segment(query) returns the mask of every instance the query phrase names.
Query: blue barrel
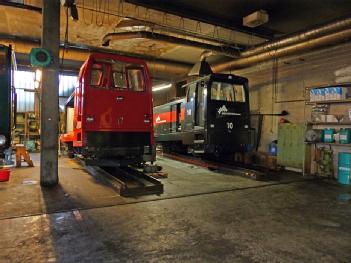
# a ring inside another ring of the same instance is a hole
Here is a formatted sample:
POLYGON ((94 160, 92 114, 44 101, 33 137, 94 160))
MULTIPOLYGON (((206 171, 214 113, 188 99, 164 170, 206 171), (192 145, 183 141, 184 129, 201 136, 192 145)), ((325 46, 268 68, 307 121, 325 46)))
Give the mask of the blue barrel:
POLYGON ((351 184, 351 153, 341 152, 338 155, 338 181, 340 184, 344 184, 348 185, 351 184))
POLYGON ((341 128, 339 132, 340 138, 340 143, 344 144, 348 144, 351 143, 351 129, 345 128, 341 128))

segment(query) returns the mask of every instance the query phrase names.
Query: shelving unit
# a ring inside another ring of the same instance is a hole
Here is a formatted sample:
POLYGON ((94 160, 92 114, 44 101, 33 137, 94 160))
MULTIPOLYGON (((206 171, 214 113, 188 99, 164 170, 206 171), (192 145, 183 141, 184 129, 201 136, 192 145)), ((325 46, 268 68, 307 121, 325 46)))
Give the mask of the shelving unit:
POLYGON ((36 117, 36 116, 34 112, 22 112, 20 113, 16 113, 16 126, 13 140, 14 144, 25 144, 26 146, 31 148, 31 150, 38 150, 37 144, 38 146, 39 144, 40 135, 39 128, 39 121, 36 117), (28 145, 31 144, 31 146, 28 145), (32 146, 35 145, 35 147, 32 146))
POLYGON ((305 124, 310 125, 316 125, 331 126, 350 126, 351 124, 351 122, 308 122, 305 124))
MULTIPOLYGON (((315 171, 317 173, 314 175, 319 175, 317 167, 318 163, 315 158, 317 149, 328 147, 333 150, 333 165, 334 177, 336 177, 337 165, 337 153, 341 151, 345 151, 344 148, 351 149, 351 143, 345 144, 336 142, 332 143, 324 142, 305 142, 306 145, 310 145, 312 150, 311 161, 311 171, 315 171)), ((336 100, 310 101, 310 89, 315 88, 340 87, 349 87, 349 92, 351 92, 351 83, 345 83, 341 84, 334 84, 317 87, 310 87, 306 88, 305 93, 306 91, 305 98, 306 98, 305 105, 329 105, 327 114, 333 115, 333 111, 335 108, 331 106, 334 104, 351 104, 351 98, 336 100)), ((306 121, 306 128, 310 128, 319 130, 323 130, 325 128, 351 128, 351 120, 349 120, 348 111, 349 110, 345 110, 344 116, 344 120, 338 122, 316 121, 306 121)))
POLYGON ((331 100, 317 101, 311 102, 310 100, 308 104, 327 104, 342 103, 351 103, 351 98, 347 98, 349 99, 337 100, 331 100))
POLYGON ((304 142, 307 144, 312 144, 325 145, 336 146, 347 147, 351 147, 351 143, 347 144, 338 143, 334 143, 320 142, 304 142))
POLYGON ((305 104, 308 105, 324 104, 345 103, 351 103, 351 98, 336 100, 330 100, 314 101, 310 101, 310 93, 311 89, 319 89, 331 87, 347 87, 351 89, 351 83, 343 83, 339 84, 332 84, 320 86, 306 87, 305 90, 305 104))

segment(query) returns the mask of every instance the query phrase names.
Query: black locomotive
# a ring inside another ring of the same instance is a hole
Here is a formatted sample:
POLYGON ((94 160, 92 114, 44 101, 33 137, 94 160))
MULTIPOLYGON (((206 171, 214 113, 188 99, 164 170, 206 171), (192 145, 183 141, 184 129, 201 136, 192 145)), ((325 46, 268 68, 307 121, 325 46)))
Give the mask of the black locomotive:
POLYGON ((156 143, 162 144, 164 151, 186 151, 190 153, 202 155, 213 155, 218 157, 238 152, 242 152, 254 145, 255 137, 255 132, 250 125, 250 119, 248 79, 230 74, 215 74, 213 73, 196 80, 185 85, 186 91, 186 97, 154 108, 154 127, 156 143))

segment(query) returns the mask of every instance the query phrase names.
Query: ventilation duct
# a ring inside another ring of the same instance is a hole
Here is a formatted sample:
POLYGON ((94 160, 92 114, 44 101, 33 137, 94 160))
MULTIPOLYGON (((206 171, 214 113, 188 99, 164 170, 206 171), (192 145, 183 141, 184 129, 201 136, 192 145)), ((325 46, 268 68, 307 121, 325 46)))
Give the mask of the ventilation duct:
POLYGON ((200 61, 195 64, 192 68, 188 74, 188 76, 203 76, 208 75, 213 73, 213 72, 210 65, 209 64, 206 60, 207 57, 211 56, 213 52, 209 51, 205 51, 201 54, 200 61))
MULTIPOLYGON (((347 29, 345 30, 327 35, 324 35, 318 38, 309 40, 299 43, 292 45, 286 46, 254 55, 246 57, 242 57, 238 59, 218 64, 213 66, 214 72, 220 72, 228 70, 246 67, 275 58, 278 58, 295 54, 318 48, 321 48, 330 45, 334 45, 342 43, 347 41, 351 39, 351 29, 347 29)), ((267 44, 266 49, 271 44, 267 44)))
POLYGON ((104 36, 102 46, 109 46, 111 41, 118 41, 134 39, 147 39, 166 43, 171 44, 186 46, 208 50, 213 51, 214 53, 236 58, 239 57, 239 53, 237 49, 231 47, 219 46, 206 43, 202 42, 199 42, 187 39, 153 32, 145 31, 134 31, 130 32, 122 32, 110 33, 104 36))

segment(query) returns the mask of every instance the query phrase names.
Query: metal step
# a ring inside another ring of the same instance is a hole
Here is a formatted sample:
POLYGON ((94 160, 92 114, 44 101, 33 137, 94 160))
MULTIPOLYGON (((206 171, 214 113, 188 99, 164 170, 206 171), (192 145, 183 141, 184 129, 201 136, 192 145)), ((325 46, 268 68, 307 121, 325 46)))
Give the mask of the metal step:
POLYGON ((194 140, 194 144, 204 144, 204 140, 202 139, 200 140, 194 140))

